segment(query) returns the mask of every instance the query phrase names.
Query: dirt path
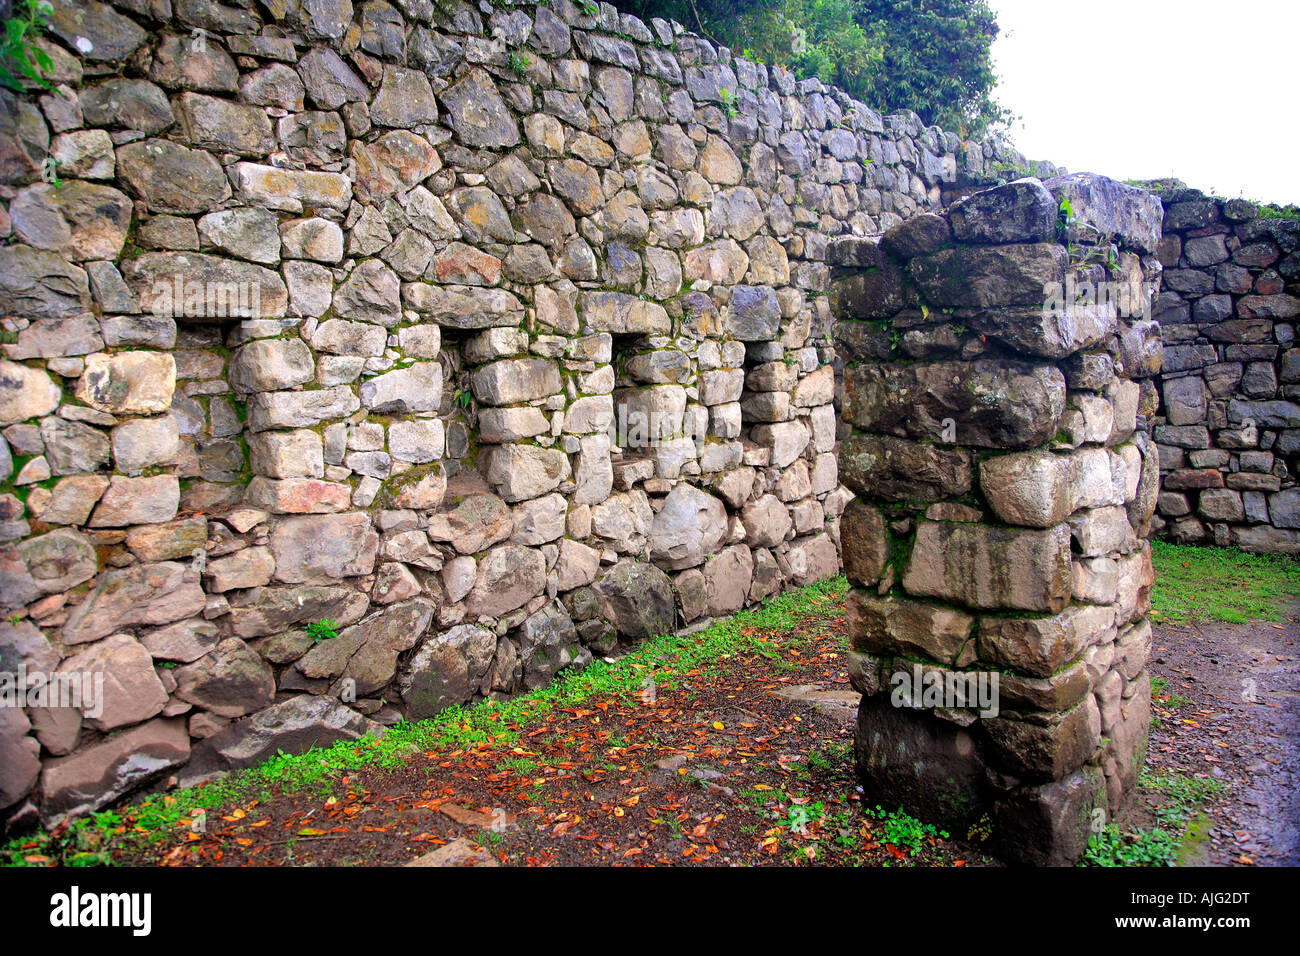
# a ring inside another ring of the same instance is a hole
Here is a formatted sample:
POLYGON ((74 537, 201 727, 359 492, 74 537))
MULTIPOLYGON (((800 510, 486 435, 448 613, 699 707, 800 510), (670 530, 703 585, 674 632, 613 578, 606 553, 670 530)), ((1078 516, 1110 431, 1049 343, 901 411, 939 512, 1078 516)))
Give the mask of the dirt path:
POLYGON ((1151 671, 1168 682, 1153 704, 1161 725, 1153 728, 1148 760, 1154 771, 1169 770, 1210 777, 1227 785, 1224 793, 1206 808, 1209 825, 1198 844, 1187 847, 1184 864, 1300 866, 1300 624, 1300 608, 1292 608, 1283 623, 1157 625, 1151 671))
MULTIPOLYGON (((852 732, 857 700, 846 683, 843 604, 832 599, 809 620, 793 628, 757 632, 758 643, 628 700, 596 697, 576 707, 533 717, 480 744, 414 753, 394 769, 368 767, 318 788, 285 792, 275 786, 209 815, 199 833, 190 818, 132 839, 114 839, 109 854, 115 863, 150 865, 462 865, 997 865, 982 852, 978 834, 938 834, 904 815, 862 807, 852 770, 852 732)), ((1225 786, 1206 804, 1179 862, 1196 865, 1296 865, 1300 863, 1300 664, 1297 655, 1299 606, 1285 624, 1157 626, 1151 673, 1164 684, 1155 695, 1149 766, 1151 773, 1217 780, 1225 786)), ((1146 788, 1119 822, 1122 829, 1154 826, 1165 797, 1146 788)), ((137 833, 131 809, 125 807, 119 836, 137 833)))
POLYGON ((463 749, 422 752, 394 770, 366 769, 339 780, 330 792, 271 793, 208 817, 205 834, 188 833, 189 820, 131 850, 114 854, 116 863, 183 865, 409 864, 424 856, 424 865, 610 865, 681 864, 977 865, 990 862, 975 845, 942 836, 905 816, 864 812, 853 775, 852 734, 857 699, 846 683, 843 602, 837 602, 819 619, 794 629, 760 634, 760 653, 736 653, 632 701, 600 698, 502 730, 500 739, 463 749))

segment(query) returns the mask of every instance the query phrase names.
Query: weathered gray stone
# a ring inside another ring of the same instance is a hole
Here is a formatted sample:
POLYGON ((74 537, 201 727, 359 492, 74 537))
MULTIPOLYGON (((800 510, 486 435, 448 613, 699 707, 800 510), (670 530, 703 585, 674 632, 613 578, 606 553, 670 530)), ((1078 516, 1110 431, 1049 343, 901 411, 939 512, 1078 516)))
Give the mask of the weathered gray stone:
POLYGON ((280 753, 301 753, 314 748, 326 748, 338 740, 355 740, 364 735, 381 736, 384 728, 334 699, 326 696, 299 695, 277 703, 226 727, 197 744, 186 768, 186 776, 196 778, 204 774, 255 766, 280 753))
POLYGON ((954 423, 956 441, 965 445, 1012 449, 1036 446, 1055 436, 1064 410, 1066 384, 1059 368, 1008 361, 978 360, 971 363, 949 362, 922 363, 906 366, 856 365, 845 370, 844 418, 864 429, 920 439, 944 440, 946 419, 954 423))
POLYGON ((184 720, 159 718, 107 738, 70 756, 57 758, 46 762, 42 772, 43 814, 49 816, 60 814, 78 815, 107 806, 127 794, 151 782, 172 768, 183 765, 190 755, 190 743, 184 720))
POLYGON ((456 83, 441 92, 439 98, 450 114, 451 124, 459 140, 470 148, 493 148, 513 146, 520 142, 518 126, 502 99, 492 78, 482 69, 472 68, 456 83))
POLYGON ((1060 612, 1071 595, 1070 534, 1063 524, 1044 531, 1014 531, 993 526, 921 521, 903 580, 904 587, 910 594, 940 598, 976 608, 1000 608, 1060 612))
POLYGON ((168 521, 175 517, 179 506, 179 483, 175 475, 160 475, 149 477, 133 477, 113 476, 91 517, 89 525, 94 528, 108 528, 168 521))
POLYGON ((725 506, 718 499, 688 484, 680 483, 674 487, 652 522, 650 533, 650 559, 658 565, 671 570, 678 570, 700 564, 721 545, 728 531, 725 506))
POLYGON ((984 308, 1038 305, 1044 303, 1045 289, 1053 283, 1064 286, 1067 257, 1064 248, 1051 242, 983 247, 954 247, 912 260, 912 274, 920 290, 932 306, 984 308))
POLYGON ((399 681, 408 719, 416 720, 431 717, 448 706, 467 702, 483 690, 484 681, 488 678, 497 645, 496 636, 492 631, 470 625, 461 625, 423 643, 416 652, 405 675, 399 681))
POLYGON ((532 446, 510 444, 497 446, 489 451, 485 477, 506 501, 513 503, 537 497, 553 490, 572 473, 567 456, 562 451, 532 446))
POLYGON ((1044 242, 1052 239, 1056 228, 1058 202, 1038 179, 1025 178, 973 194, 951 205, 947 211, 953 234, 960 243, 997 244, 1021 242, 1044 242))
POLYGON ((63 318, 85 312, 90 306, 90 291, 86 270, 66 262, 58 255, 23 244, 0 245, 0 312, 32 318, 63 318))
POLYGON ((633 639, 642 639, 671 632, 674 624, 675 607, 670 580, 662 571, 652 565, 630 560, 619 562, 597 580, 594 586, 600 605, 601 615, 613 625, 621 635, 633 639))
POLYGON ((116 157, 117 172, 128 188, 154 212, 187 215, 207 212, 230 197, 231 187, 216 160, 207 151, 191 149, 160 138, 126 144, 118 149, 116 157))
POLYGON ((1047 452, 1027 452, 997 456, 980 462, 980 485, 985 498, 999 518, 1011 524, 1042 528, 1048 528, 1058 524, 1073 510, 1072 484, 1074 473, 1071 458, 1047 452))
POLYGON ((224 717, 241 717, 271 704, 275 691, 274 674, 261 657, 238 638, 231 637, 220 642, 211 653, 175 671, 176 695, 180 698, 224 717))
POLYGON ((377 553, 378 539, 365 512, 336 515, 305 515, 286 518, 277 524, 271 534, 269 543, 276 562, 275 580, 295 584, 327 584, 344 577, 371 573, 377 553))
POLYGON ((545 586, 545 562, 539 550, 515 545, 504 545, 488 551, 478 563, 476 583, 466 599, 467 612, 476 616, 499 617, 521 607, 541 592, 545 586))
POLYGON ((1044 184, 1057 201, 1068 200, 1075 219, 1093 226, 1104 235, 1117 237, 1125 244, 1151 254, 1155 254, 1162 232, 1164 210, 1159 199, 1144 190, 1093 173, 1078 173, 1046 180, 1044 184))
POLYGON ((63 641, 67 644, 87 643, 134 625, 162 625, 196 615, 204 609, 206 598, 199 584, 197 573, 191 573, 184 565, 173 562, 159 562, 108 570, 101 577, 98 584, 83 601, 72 609, 62 631, 63 641))
POLYGON ((35 184, 21 191, 10 204, 9 211, 14 236, 33 247, 53 252, 72 262, 115 259, 121 251, 131 223, 131 205, 129 199, 116 188, 72 179, 58 187, 44 183, 35 184))

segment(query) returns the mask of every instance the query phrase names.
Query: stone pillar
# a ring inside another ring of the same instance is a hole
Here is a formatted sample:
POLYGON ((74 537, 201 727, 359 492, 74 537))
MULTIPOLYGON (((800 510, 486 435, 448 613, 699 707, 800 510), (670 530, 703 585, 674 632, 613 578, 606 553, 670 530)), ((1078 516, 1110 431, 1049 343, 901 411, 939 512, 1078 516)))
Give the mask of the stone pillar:
POLYGON ((1149 597, 1153 576, 1147 537, 1158 488, 1158 458, 1145 430, 1155 393, 1144 381, 1159 370, 1160 338, 1149 311, 1159 275, 1160 201, 1140 190, 1087 174, 1048 180, 1024 179, 965 197, 940 214, 921 214, 876 237, 832 241, 834 336, 844 366, 840 474, 856 497, 842 517, 841 536, 849 596, 851 682, 863 693, 856 736, 857 766, 870 803, 899 806, 964 836, 973 827, 991 834, 989 849, 1012 862, 1068 864, 1081 855, 1093 827, 1120 808, 1142 764, 1149 720, 1149 597))

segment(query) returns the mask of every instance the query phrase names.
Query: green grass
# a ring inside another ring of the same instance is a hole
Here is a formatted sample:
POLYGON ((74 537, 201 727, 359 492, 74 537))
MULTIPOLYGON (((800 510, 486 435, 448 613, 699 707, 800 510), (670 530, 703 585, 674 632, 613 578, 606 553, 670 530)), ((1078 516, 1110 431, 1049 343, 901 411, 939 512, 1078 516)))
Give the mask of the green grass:
POLYGON ((1300 560, 1285 556, 1253 554, 1230 548, 1178 545, 1154 540, 1151 544, 1156 582, 1152 591, 1152 618, 1162 622, 1217 621, 1240 623, 1252 620, 1279 620, 1288 603, 1300 598, 1300 560))
POLYGON ((1280 206, 1276 204, 1269 204, 1257 203, 1257 219, 1285 219, 1300 220, 1300 207, 1294 206, 1280 206))
POLYGON ((1157 823, 1155 827, 1123 831, 1113 822, 1091 838, 1080 865, 1102 867, 1141 866, 1172 866, 1185 857, 1192 844, 1203 841, 1208 824, 1200 806, 1223 793, 1224 785, 1217 780, 1193 777, 1172 771, 1158 774, 1144 773, 1139 780, 1139 789, 1161 793, 1165 798, 1155 812, 1157 823))
POLYGON ((483 701, 467 706, 454 706, 425 721, 399 723, 381 737, 367 737, 293 755, 282 753, 264 763, 199 787, 154 796, 122 808, 104 822, 103 814, 74 821, 56 837, 44 831, 0 845, 0 865, 24 865, 24 856, 44 856, 69 865, 110 864, 112 848, 136 841, 150 842, 199 810, 213 810, 267 796, 272 787, 286 793, 312 789, 328 795, 343 775, 368 767, 393 768, 425 750, 471 747, 484 742, 509 743, 518 740, 520 731, 559 709, 576 707, 594 697, 612 695, 625 700, 637 699, 645 680, 652 674, 659 689, 672 689, 690 672, 706 676, 716 671, 724 659, 736 654, 759 654, 781 659, 770 638, 779 634, 784 649, 805 644, 797 629, 813 630, 840 615, 848 584, 842 575, 776 596, 690 635, 666 635, 643 642, 613 664, 597 660, 580 672, 564 672, 550 685, 503 702, 483 701))

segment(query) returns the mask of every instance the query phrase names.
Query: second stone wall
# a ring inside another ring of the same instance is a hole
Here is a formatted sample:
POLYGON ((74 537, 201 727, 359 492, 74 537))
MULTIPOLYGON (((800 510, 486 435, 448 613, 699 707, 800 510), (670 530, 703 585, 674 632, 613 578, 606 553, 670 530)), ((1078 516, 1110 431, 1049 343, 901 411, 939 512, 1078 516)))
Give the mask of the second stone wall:
POLYGON ((1161 447, 1163 485, 1155 527, 1161 535, 1176 542, 1241 547, 1249 551, 1300 554, 1300 489, 1295 481, 1300 459, 1300 351, 1295 338, 1300 315, 1300 219, 1262 217, 1256 204, 1245 200, 1224 200, 1183 186, 1153 187, 1166 205, 1160 254, 1165 270, 1157 314, 1166 348, 1161 384, 1161 406, 1153 435, 1161 447))

